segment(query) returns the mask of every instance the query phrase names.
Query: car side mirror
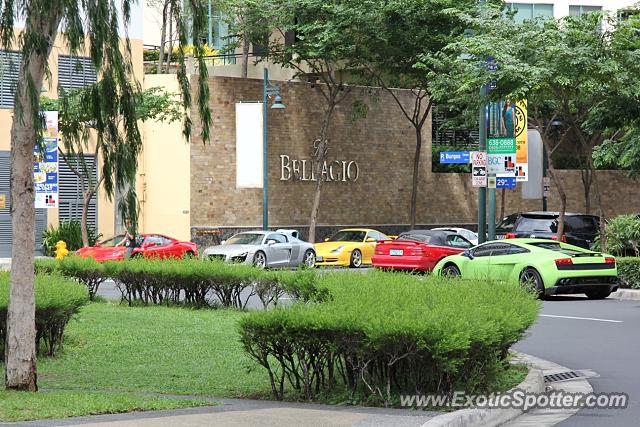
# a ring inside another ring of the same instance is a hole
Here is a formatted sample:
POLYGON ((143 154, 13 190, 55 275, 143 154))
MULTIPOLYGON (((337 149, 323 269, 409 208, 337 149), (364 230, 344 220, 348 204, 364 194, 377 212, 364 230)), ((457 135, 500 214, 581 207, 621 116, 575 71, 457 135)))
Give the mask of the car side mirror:
POLYGON ((464 256, 470 259, 470 260, 474 258, 470 250, 466 249, 468 250, 466 250, 461 254, 464 256))
POLYGON ((323 240, 326 242, 328 242, 330 238, 328 237, 327 237, 323 240))
POLYGON ((266 242, 268 246, 275 244, 276 242, 275 240, 269 239, 271 240, 267 240, 267 242, 266 242))

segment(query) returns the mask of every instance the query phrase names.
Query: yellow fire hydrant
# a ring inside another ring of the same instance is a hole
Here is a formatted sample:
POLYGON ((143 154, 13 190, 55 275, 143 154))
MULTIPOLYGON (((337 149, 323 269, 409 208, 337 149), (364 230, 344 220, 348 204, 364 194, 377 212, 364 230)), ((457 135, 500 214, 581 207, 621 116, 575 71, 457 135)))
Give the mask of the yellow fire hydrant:
POLYGON ((69 250, 67 248, 66 242, 65 242, 61 240, 56 243, 55 255, 57 255, 55 257, 57 260, 61 260, 69 254, 69 250))

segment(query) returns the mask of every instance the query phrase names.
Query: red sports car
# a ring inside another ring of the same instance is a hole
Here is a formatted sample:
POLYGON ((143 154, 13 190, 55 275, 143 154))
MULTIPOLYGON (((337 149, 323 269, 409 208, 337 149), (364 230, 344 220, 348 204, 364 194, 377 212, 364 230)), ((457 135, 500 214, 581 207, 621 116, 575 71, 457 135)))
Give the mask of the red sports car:
POLYGON ((378 241, 372 261, 374 267, 383 269, 431 271, 439 260, 447 256, 457 254, 474 245, 457 233, 449 231, 423 230, 414 230, 400 234, 395 240, 378 241))
MULTIPOLYGON (((137 245, 132 252, 132 258, 138 257, 151 258, 175 258, 198 257, 197 247, 195 243, 181 241, 159 234, 144 234, 137 236, 137 245)), ((121 260, 125 259, 126 246, 124 242, 124 235, 120 235, 98 243, 92 247, 85 247, 78 250, 75 254, 81 257, 91 257, 100 262, 108 261, 121 260)))

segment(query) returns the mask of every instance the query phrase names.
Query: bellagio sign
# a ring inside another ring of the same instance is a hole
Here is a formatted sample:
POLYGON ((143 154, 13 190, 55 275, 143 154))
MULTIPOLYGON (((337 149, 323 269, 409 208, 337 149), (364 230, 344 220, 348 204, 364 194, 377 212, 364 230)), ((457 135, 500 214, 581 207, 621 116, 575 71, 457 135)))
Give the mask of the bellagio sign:
MULTIPOLYGON (((316 181, 314 162, 310 160, 304 159, 299 160, 290 158, 288 155, 280 155, 280 168, 281 172, 280 181, 316 181)), ((343 182, 353 182, 357 181, 359 174, 359 165, 354 161, 343 161, 336 160, 332 161, 324 161, 321 170, 321 176, 324 181, 343 182)))

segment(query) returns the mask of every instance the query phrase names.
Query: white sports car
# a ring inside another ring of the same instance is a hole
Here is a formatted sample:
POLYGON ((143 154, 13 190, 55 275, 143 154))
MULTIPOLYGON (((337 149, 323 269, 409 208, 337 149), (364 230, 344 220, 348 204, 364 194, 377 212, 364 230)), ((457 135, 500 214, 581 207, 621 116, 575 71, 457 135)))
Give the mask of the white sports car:
POLYGON ((266 231, 261 230, 238 233, 219 245, 209 247, 204 250, 202 255, 203 259, 217 259, 229 262, 252 264, 260 268, 275 267, 296 267, 303 266, 311 268, 315 266, 316 255, 312 244, 298 239, 298 232, 294 230, 286 230, 266 231))

